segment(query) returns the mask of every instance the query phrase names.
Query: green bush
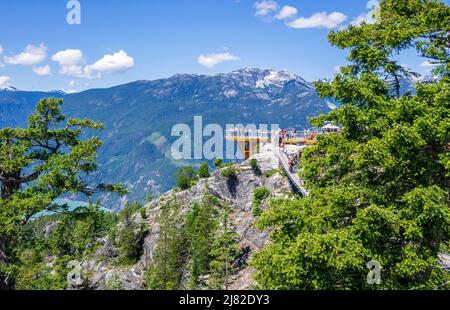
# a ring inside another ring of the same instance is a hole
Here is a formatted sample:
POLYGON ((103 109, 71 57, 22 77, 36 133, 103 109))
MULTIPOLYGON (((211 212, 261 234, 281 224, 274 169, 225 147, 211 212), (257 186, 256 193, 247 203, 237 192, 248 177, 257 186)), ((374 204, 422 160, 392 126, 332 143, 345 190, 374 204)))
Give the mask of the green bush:
POLYGON ((267 188, 261 187, 263 188, 257 188, 254 190, 253 197, 253 204, 252 202, 253 210, 253 215, 256 217, 260 216, 262 213, 261 205, 264 200, 270 196, 270 192, 267 188))
POLYGON ((132 265, 137 262, 143 253, 143 245, 144 239, 148 232, 143 226, 139 226, 135 224, 130 225, 122 227, 118 233, 118 237, 117 246, 119 250, 119 263, 126 265, 132 265))
POLYGON ((231 167, 228 167, 222 171, 222 176, 223 176, 229 179, 233 179, 237 177, 237 172, 235 168, 230 166, 231 167))
POLYGON ((220 168, 222 167, 223 161, 222 159, 216 159, 214 162, 214 166, 219 169, 220 168))
POLYGON ((274 170, 267 171, 265 174, 266 177, 269 178, 276 174, 280 172, 278 169, 272 169, 274 170))
POLYGON ((140 225, 134 221, 137 214, 145 215, 145 208, 137 202, 127 203, 125 207, 120 211, 119 216, 121 225, 117 235, 117 247, 119 251, 119 260, 121 264, 129 265, 133 264, 139 259, 142 254, 143 249, 142 244, 148 231, 142 224, 140 225))
POLYGON ((202 179, 211 177, 210 176, 209 170, 209 166, 208 163, 203 163, 200 167, 198 173, 198 177, 202 179))
POLYGON ((179 169, 175 175, 177 184, 180 189, 184 190, 188 189, 194 185, 198 179, 197 174, 193 168, 193 167, 189 166, 188 167, 184 167, 179 169))

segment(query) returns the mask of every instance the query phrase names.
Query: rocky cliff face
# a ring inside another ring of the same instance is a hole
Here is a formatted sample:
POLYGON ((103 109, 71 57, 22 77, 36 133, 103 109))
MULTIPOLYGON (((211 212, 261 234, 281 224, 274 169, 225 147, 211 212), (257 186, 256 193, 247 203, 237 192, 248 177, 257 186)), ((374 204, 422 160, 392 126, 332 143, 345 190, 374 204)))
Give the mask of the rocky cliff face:
MULTIPOLYGON (((254 156, 258 163, 259 170, 255 171, 250 165, 250 160, 235 166, 238 175, 231 183, 228 178, 223 176, 221 170, 215 171, 210 178, 201 180, 189 190, 183 191, 171 191, 163 195, 146 206, 144 218, 141 213, 136 216, 135 222, 144 224, 150 229, 143 245, 143 254, 138 263, 127 268, 113 267, 110 263, 116 251, 108 240, 103 240, 103 246, 99 249, 94 257, 87 260, 83 263, 84 274, 89 275, 88 286, 93 289, 105 289, 111 281, 119 282, 120 288, 132 290, 144 288, 144 274, 148 265, 152 260, 154 251, 159 239, 159 229, 158 218, 161 210, 161 206, 170 202, 175 202, 182 206, 180 214, 187 213, 195 202, 201 202, 205 194, 213 195, 221 201, 229 203, 234 209, 231 219, 239 237, 239 244, 244 254, 238 266, 242 266, 233 277, 230 289, 244 290, 255 284, 252 278, 253 270, 247 264, 254 253, 264 247, 269 241, 267 232, 261 232, 254 226, 256 219, 253 215, 252 209, 253 193, 254 189, 262 187, 269 189, 272 197, 288 197, 293 191, 288 179, 279 172, 279 162, 272 146, 266 145, 258 155, 254 156)), ((265 201, 262 206, 263 209, 267 208, 269 202, 265 201)))

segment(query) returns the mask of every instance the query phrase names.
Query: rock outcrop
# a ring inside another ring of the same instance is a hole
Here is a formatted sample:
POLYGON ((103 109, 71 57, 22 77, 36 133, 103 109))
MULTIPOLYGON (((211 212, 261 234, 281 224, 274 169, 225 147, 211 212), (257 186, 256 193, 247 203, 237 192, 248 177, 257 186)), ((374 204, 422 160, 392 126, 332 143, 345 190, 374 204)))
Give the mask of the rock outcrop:
MULTIPOLYGON (((162 206, 173 201, 182 206, 179 212, 183 214, 187 213, 196 202, 201 202, 205 194, 212 195, 220 200, 228 203, 235 210, 230 217, 240 239, 239 244, 244 254, 239 265, 242 266, 234 276, 230 288, 240 290, 247 289, 254 284, 253 276, 254 270, 247 263, 255 252, 261 249, 269 242, 268 233, 259 231, 254 225, 256 220, 253 214, 252 205, 254 188, 266 187, 270 192, 272 197, 288 197, 293 191, 288 179, 280 173, 279 162, 274 149, 270 144, 261 148, 261 153, 256 155, 251 159, 256 159, 258 164, 258 170, 250 165, 250 160, 238 165, 233 166, 236 171, 236 176, 230 183, 230 179, 222 175, 222 170, 215 171, 210 178, 201 180, 189 190, 183 191, 173 190, 164 194, 146 206, 145 213, 136 215, 136 222, 148 226, 149 232, 143 245, 143 254, 138 263, 127 268, 114 267, 110 262, 111 258, 115 256, 115 250, 108 240, 103 240, 103 244, 93 257, 83 262, 82 266, 85 274, 89 275, 88 286, 93 289, 103 289, 116 285, 123 289, 135 290, 144 288, 144 275, 148 264, 152 261, 154 252, 159 240, 159 228, 158 219, 162 206)), ((265 201, 262 206, 263 209, 267 208, 269 202, 265 201)))

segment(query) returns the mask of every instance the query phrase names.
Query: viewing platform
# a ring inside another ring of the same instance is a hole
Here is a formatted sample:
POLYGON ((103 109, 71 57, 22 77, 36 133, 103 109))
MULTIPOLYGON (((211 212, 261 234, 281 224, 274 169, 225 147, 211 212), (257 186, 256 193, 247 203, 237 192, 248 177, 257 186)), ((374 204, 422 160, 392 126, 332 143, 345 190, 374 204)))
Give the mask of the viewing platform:
POLYGON ((270 142, 270 138, 271 136, 270 132, 259 130, 254 131, 243 129, 237 129, 233 130, 227 130, 225 140, 228 141, 233 141, 237 143, 238 147, 244 156, 245 160, 249 159, 253 154, 257 153, 258 146, 262 143, 265 144, 270 142))
POLYGON ((270 144, 274 147, 278 158, 283 169, 293 185, 304 198, 308 195, 304 180, 301 180, 297 172, 297 170, 302 151, 309 146, 317 144, 317 138, 322 135, 333 133, 339 133, 341 128, 330 123, 319 129, 313 130, 305 130, 297 132, 295 129, 289 130, 284 129, 275 131, 251 130, 242 128, 233 130, 227 130, 225 140, 236 142, 245 159, 246 160, 258 153, 258 149, 261 145, 270 144))

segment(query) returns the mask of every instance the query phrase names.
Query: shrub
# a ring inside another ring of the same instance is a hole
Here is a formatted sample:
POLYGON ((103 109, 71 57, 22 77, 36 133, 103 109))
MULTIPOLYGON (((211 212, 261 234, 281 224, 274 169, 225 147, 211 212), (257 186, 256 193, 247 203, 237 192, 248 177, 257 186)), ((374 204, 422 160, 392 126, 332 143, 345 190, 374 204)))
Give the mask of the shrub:
POLYGON ((276 174, 277 173, 281 172, 280 171, 276 169, 272 169, 274 170, 267 171, 265 174, 266 177, 269 178, 276 174))
POLYGON ((237 172, 235 168, 231 166, 228 167, 222 171, 222 176, 227 177, 229 179, 233 179, 237 177, 237 172))
POLYGON ((216 159, 214 162, 214 166, 219 169, 220 168, 222 167, 223 161, 222 159, 216 159))
POLYGON ((253 201, 252 205, 253 209, 253 215, 256 217, 260 216, 262 213, 261 205, 264 200, 270 196, 270 191, 266 188, 262 187, 264 188, 257 188, 254 190, 253 197, 253 201))
POLYGON ((188 167, 184 167, 179 169, 175 175, 177 184, 180 189, 184 190, 188 189, 194 185, 197 180, 197 175, 193 168, 194 167, 189 166, 188 167))
POLYGON ((134 264, 140 257, 143 251, 142 246, 144 239, 147 234, 148 230, 146 230, 142 224, 139 225, 133 221, 137 213, 143 214, 143 210, 145 216, 145 209, 139 203, 135 202, 133 203, 127 203, 125 207, 119 212, 119 217, 122 225, 117 235, 117 246, 119 250, 119 257, 120 263, 128 265, 129 264, 134 264))
POLYGON ((210 176, 209 170, 209 166, 208 163, 203 163, 200 167, 198 173, 198 177, 202 179, 211 177, 210 176))
POLYGON ((143 243, 146 236, 148 232, 143 226, 139 226, 135 224, 130 225, 122 227, 118 235, 118 239, 117 246, 119 250, 119 260, 121 264, 128 265, 132 265, 138 261, 141 256, 143 252, 143 243))

